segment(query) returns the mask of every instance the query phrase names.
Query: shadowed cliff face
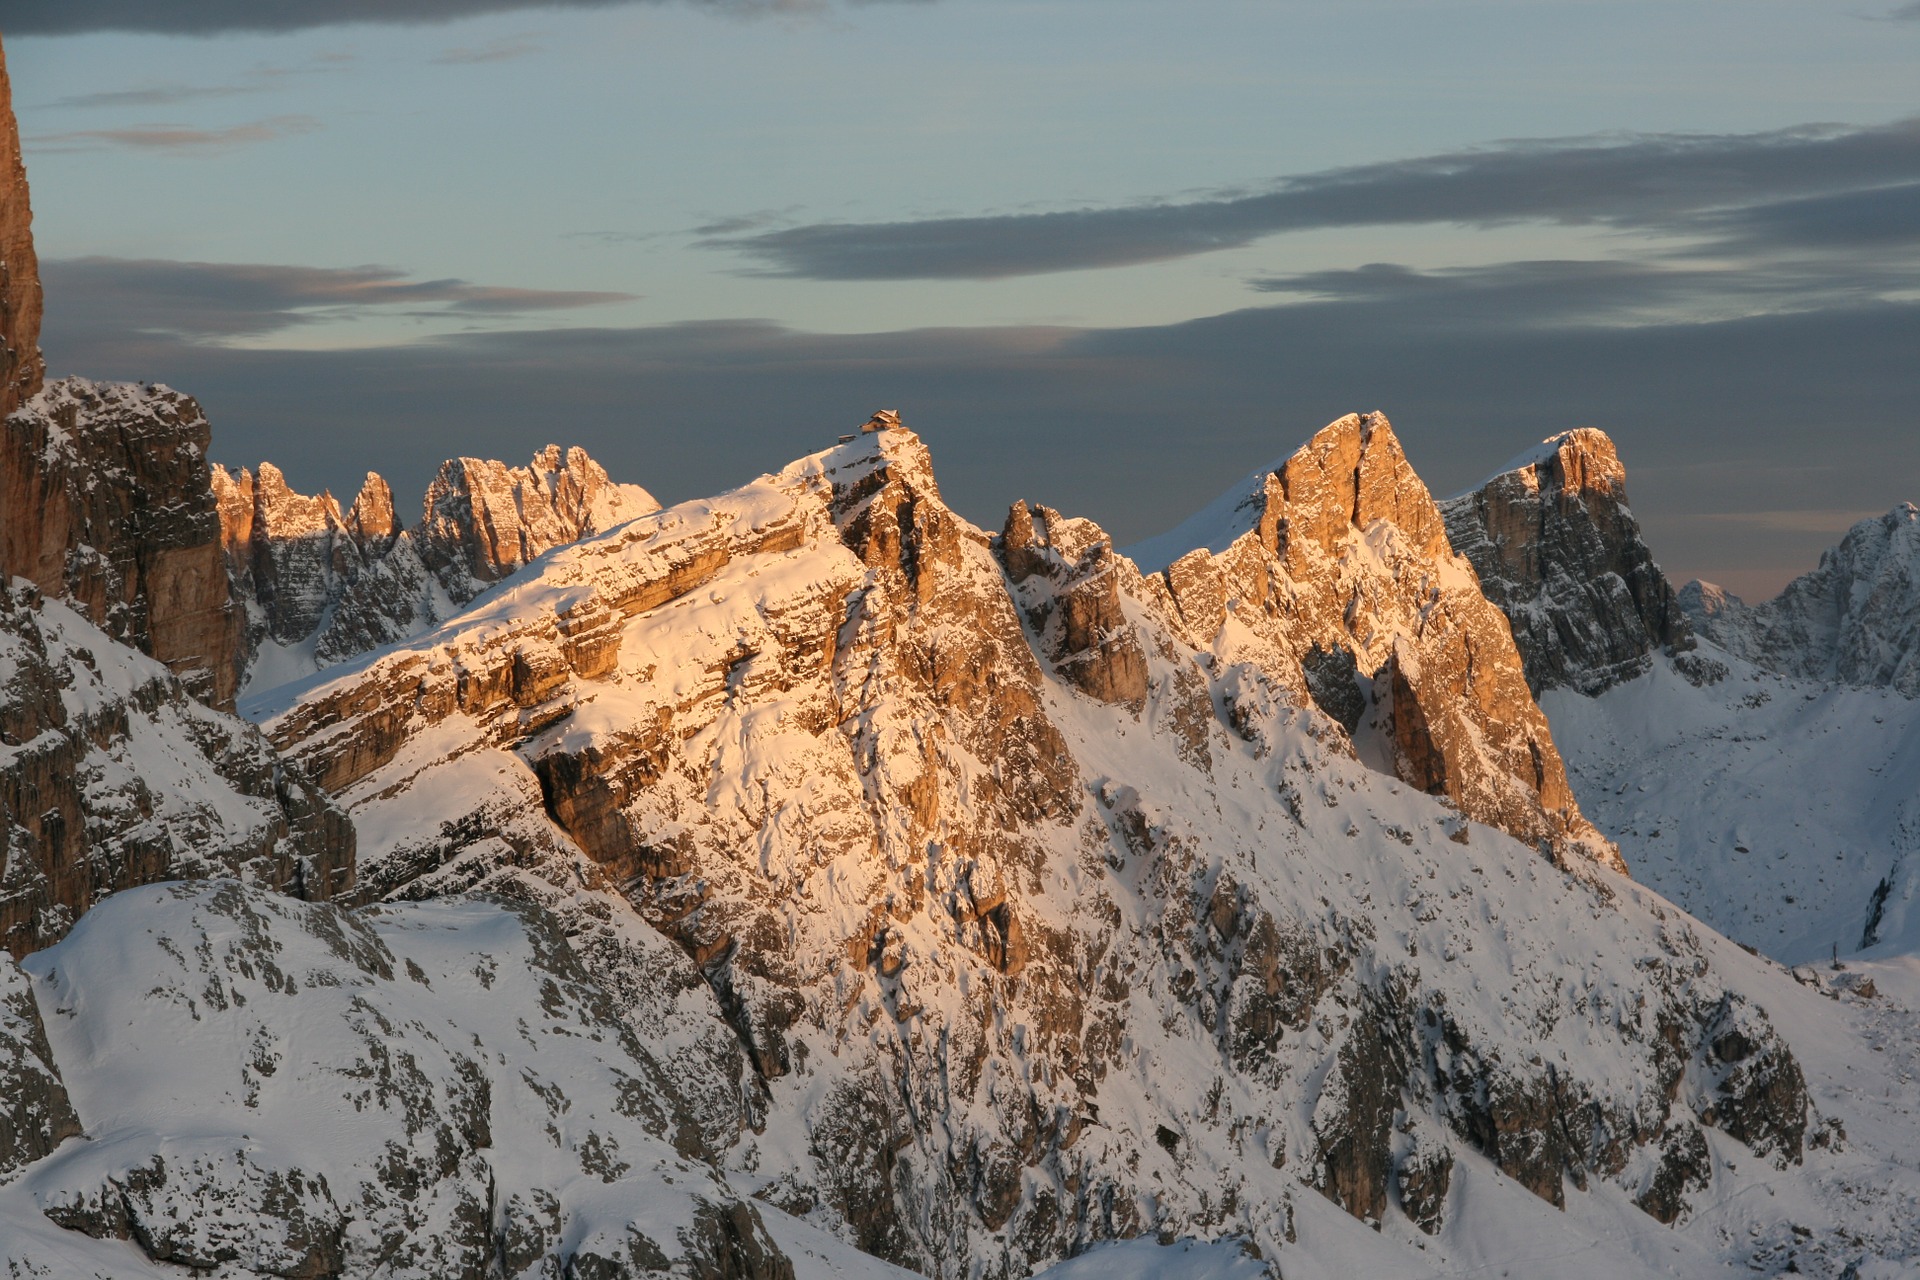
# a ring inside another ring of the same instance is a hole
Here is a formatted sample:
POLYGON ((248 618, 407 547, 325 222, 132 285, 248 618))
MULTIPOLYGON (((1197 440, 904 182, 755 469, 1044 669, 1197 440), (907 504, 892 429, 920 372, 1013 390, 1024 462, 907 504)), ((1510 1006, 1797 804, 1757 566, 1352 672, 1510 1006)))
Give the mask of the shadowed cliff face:
POLYGON ((388 483, 372 472, 346 510, 329 492, 312 498, 293 491, 278 468, 265 461, 254 471, 213 467, 212 478, 229 572, 246 619, 241 666, 247 688, 267 687, 417 634, 452 615, 481 592, 547 551, 659 509, 657 501, 638 485, 616 484, 582 449, 548 446, 523 468, 475 458, 450 459, 426 493, 418 526, 403 529, 388 483))
POLYGON ((1564 686, 1591 695, 1647 670, 1657 649, 1686 652, 1694 647, 1693 633, 1670 585, 1654 561, 1627 502, 1624 471, 1611 440, 1599 430, 1582 428, 1557 435, 1517 458, 1478 489, 1440 504, 1454 549, 1473 563, 1487 597, 1507 615, 1533 692, 1564 686))
POLYGON ((42 295, 31 231, 31 210, 16 121, 12 110, 10 84, 6 71, 4 49, 0 47, 0 419, 4 417, 39 390, 45 369, 38 345, 42 308, 42 295))
POLYGON ((1908 698, 1920 697, 1920 508, 1904 502, 1885 515, 1858 522, 1835 547, 1823 553, 1818 568, 1792 581, 1774 600, 1751 606, 1710 583, 1692 582, 1683 589, 1678 599, 1699 632, 1731 653, 1762 668, 1800 678, 1888 688, 1908 698))

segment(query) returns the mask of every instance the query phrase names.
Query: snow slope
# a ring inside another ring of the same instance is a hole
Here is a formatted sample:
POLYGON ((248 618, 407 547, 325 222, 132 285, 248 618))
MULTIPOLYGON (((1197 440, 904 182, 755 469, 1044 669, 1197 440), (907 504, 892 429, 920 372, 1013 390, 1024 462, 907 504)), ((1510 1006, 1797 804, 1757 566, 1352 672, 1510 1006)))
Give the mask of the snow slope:
POLYGON ((1648 674, 1591 699, 1560 689, 1541 697, 1584 809, 1620 846, 1635 876, 1712 926, 1791 965, 1859 951, 1873 940, 1920 952, 1920 913, 1913 904, 1920 887, 1920 704, 1886 689, 1835 686, 1781 676, 1703 646, 1702 654, 1725 663, 1731 674, 1717 683, 1694 685, 1661 656, 1648 674))
POLYGON ((292 1276, 473 1277, 631 1274, 657 1266, 775 1280, 779 1255, 756 1215, 719 1176, 679 1088, 584 971, 553 917, 532 907, 453 899, 350 914, 219 881, 128 890, 88 914, 65 941, 27 961, 50 1045, 86 1134, 32 1165, 0 1194, 0 1254, 13 1275, 65 1276, 78 1258, 111 1275, 181 1274, 177 1267, 292 1276), (84 1237, 126 1240, 94 1250, 84 1237))

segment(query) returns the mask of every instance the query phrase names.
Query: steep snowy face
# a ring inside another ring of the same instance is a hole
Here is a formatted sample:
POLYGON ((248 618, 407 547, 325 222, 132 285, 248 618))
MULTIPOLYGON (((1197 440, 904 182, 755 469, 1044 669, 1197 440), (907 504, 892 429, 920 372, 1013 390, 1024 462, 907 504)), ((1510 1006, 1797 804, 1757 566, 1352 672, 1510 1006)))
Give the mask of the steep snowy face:
POLYGON ((1360 752, 1419 789, 1448 797, 1466 814, 1577 862, 1595 859, 1623 870, 1617 854, 1580 814, 1547 724, 1530 695, 1508 623, 1484 596, 1472 566, 1451 551, 1442 517, 1382 414, 1338 419, 1288 459, 1254 476, 1186 525, 1133 550, 1175 629, 1191 645, 1253 668, 1296 694, 1306 694, 1353 736, 1360 752))
POLYGON ((0 590, 0 856, 0 945, 17 957, 56 941, 99 899, 116 890, 164 879, 227 873, 321 900, 348 892, 353 882, 353 832, 345 816, 323 793, 281 770, 277 759, 255 727, 196 702, 167 668, 115 641, 60 602, 40 599, 30 588, 0 590))
POLYGON ((69 377, 48 386, 0 424, 0 574, 27 578, 47 596, 65 598, 110 635, 152 655, 185 680, 197 698, 230 710, 237 686, 241 617, 232 604, 222 549, 221 523, 206 455, 210 427, 196 402, 165 387, 99 383, 69 377))
POLYGON ((734 1182, 878 1255, 942 1276, 1023 1271, 1105 1237, 1245 1233, 1269 1251, 1360 1218, 1455 1257, 1449 1205, 1491 1202, 1565 1206, 1583 1185, 1651 1224, 1707 1208, 1719 1143, 1757 1170, 1806 1158, 1824 1132, 1803 1072, 1759 1005, 1798 990, 1563 842, 1560 868, 1530 847, 1549 820, 1535 781, 1443 801, 1356 757, 1346 729, 1316 707, 1301 652, 1335 641, 1404 670, 1414 698, 1458 680, 1462 738, 1434 733, 1438 761, 1497 761, 1504 692, 1532 709, 1509 638, 1499 684, 1485 684, 1505 633, 1379 419, 1316 436, 1234 554, 1267 568, 1228 580, 1204 648, 1188 639, 1203 595, 1138 573, 1093 524, 1022 504, 994 540, 945 508, 919 438, 891 423, 726 495, 665 510, 551 555, 436 631, 248 703, 295 765, 339 795, 359 825, 365 892, 393 899, 536 880, 580 921, 644 920, 684 956, 736 1038, 761 1094, 757 1122, 723 1157, 734 1182), (1507 818, 1529 839, 1520 844, 1484 821, 1507 818), (1295 601, 1266 617, 1242 600, 1295 601))
POLYGON ((46 1026, 28 1025, 18 971, 0 965, 0 1078, 7 1078, 10 1041, 23 1047, 14 1075, 41 1082, 38 1111, 9 1093, 0 1109, 25 1121, 21 1154, 40 1157, 0 1191, 0 1264, 10 1275, 165 1275, 405 1277, 432 1280, 657 1275, 793 1280, 793 1269, 753 1208, 717 1172, 696 1099, 678 1076, 674 1038, 645 1036, 583 964, 560 920, 534 906, 462 901, 411 904, 358 915, 223 883, 155 886, 120 895, 87 917, 64 944, 27 961, 46 1026), (77 1129, 91 1139, 44 1151, 77 1129))
POLYGON ((1583 428, 1556 435, 1511 461, 1478 489, 1440 504, 1452 548, 1472 562, 1486 596, 1508 617, 1532 691, 1566 687, 1592 695, 1649 670, 1656 652, 1684 652, 1694 645, 1691 630, 1672 589, 1646 545, 1626 500, 1625 471, 1609 438, 1599 430, 1583 428))
POLYGON ((639 486, 614 484, 583 450, 549 446, 525 469, 468 458, 447 462, 425 497, 422 524, 403 531, 387 481, 371 472, 345 512, 329 492, 312 498, 292 491, 272 463, 234 473, 215 465, 212 477, 230 573, 249 620, 245 647, 248 688, 265 688, 416 634, 454 613, 489 584, 545 552, 658 509, 658 504, 639 486))
POLYGON ((45 367, 38 345, 43 298, 31 230, 32 218, 28 188, 6 70, 4 49, 0 49, 0 420, 40 391, 45 367))
POLYGON ((1726 668, 1718 682, 1695 682, 1662 655, 1645 675, 1589 698, 1561 689, 1542 697, 1586 813, 1621 844, 1639 879, 1721 932, 1790 965, 1824 961, 1836 948, 1842 957, 1878 944, 1920 953, 1920 704, 1885 689, 1838 686, 1777 675, 1710 648, 1710 641, 1692 656, 1726 668))
POLYGON ((1691 583, 1679 597, 1697 629, 1727 651, 1768 670, 1802 678, 1890 688, 1908 698, 1920 697, 1920 509, 1907 502, 1883 516, 1855 524, 1838 545, 1823 554, 1819 567, 1789 584, 1778 598, 1751 606, 1711 584, 1691 583))

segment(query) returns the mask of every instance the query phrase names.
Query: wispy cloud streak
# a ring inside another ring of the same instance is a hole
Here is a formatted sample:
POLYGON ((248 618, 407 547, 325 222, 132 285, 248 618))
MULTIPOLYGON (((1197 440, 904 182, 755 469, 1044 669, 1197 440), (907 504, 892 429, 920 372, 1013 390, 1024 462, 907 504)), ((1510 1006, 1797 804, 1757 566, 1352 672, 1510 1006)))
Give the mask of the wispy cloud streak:
POLYGON ((767 274, 827 280, 985 279, 1151 263, 1240 247, 1275 234, 1339 227, 1439 224, 1490 226, 1527 221, 1604 226, 1679 235, 1711 234, 1715 216, 1733 216, 1784 201, 1800 201, 1790 216, 1754 218, 1743 234, 1827 231, 1860 209, 1836 197, 1858 198, 1875 189, 1920 181, 1920 119, 1873 127, 1814 126, 1745 135, 1632 135, 1616 138, 1525 141, 1286 178, 1267 191, 1185 202, 866 224, 824 223, 740 234, 707 234, 698 243, 743 254, 767 274))
POLYGON ((66 131, 38 135, 25 140, 30 149, 45 153, 63 153, 108 148, 185 153, 218 151, 310 133, 320 128, 319 121, 309 116, 291 114, 214 130, 164 123, 134 125, 125 127, 66 131))

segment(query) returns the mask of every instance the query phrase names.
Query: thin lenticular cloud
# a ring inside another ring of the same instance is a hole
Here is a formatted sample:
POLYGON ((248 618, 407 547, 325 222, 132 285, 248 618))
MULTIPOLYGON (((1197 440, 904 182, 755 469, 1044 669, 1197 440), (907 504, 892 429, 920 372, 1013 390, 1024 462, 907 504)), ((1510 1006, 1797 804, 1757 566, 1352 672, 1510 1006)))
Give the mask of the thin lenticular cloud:
POLYGON ((35 151, 61 153, 111 148, 166 152, 212 152, 304 134, 320 129, 320 123, 308 115, 276 117, 221 129, 201 129, 169 124, 150 124, 111 129, 76 130, 39 135, 26 140, 28 148, 35 151))
POLYGON ((256 337, 302 326, 355 317, 377 309, 432 308, 423 314, 504 317, 605 305, 632 300, 634 295, 618 292, 550 290, 478 285, 456 279, 414 281, 404 272, 388 267, 317 268, 271 264, 228 264, 91 257, 43 263, 49 291, 76 326, 102 332, 114 328, 125 334, 162 334, 199 342, 256 337))
POLYGON ((1281 233, 1339 227, 1435 224, 1490 226, 1528 221, 1592 225, 1678 235, 1701 234, 1698 220, 1706 214, 1798 198, 1821 197, 1920 180, 1920 119, 1873 127, 1812 126, 1744 135, 1629 135, 1621 138, 1533 140, 1286 178, 1269 191, 1188 202, 867 224, 824 223, 742 234, 706 234, 697 244, 743 254, 767 275, 826 280, 988 279, 1159 262, 1238 247, 1281 233))
POLYGON ((45 104, 49 108, 98 108, 143 107, 173 105, 185 102, 222 98, 260 92, 265 85, 227 85, 205 86, 170 85, 138 89, 109 91, 64 97, 45 104))
MULTIPOLYGON (((671 0, 8 0, 4 21, 8 36, 61 35, 101 32, 204 36, 226 33, 274 33, 353 24, 416 25, 450 22, 483 15, 518 11, 613 8, 631 4, 661 4, 671 0)), ((830 6, 823 0, 679 0, 691 6, 739 16, 816 12, 830 6)))

